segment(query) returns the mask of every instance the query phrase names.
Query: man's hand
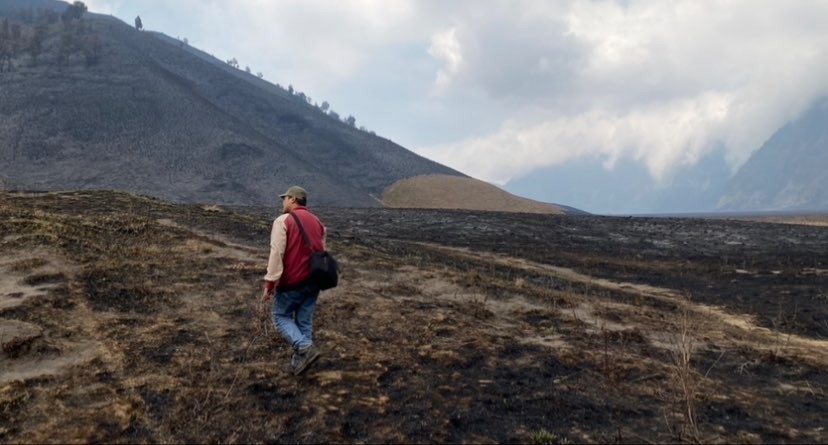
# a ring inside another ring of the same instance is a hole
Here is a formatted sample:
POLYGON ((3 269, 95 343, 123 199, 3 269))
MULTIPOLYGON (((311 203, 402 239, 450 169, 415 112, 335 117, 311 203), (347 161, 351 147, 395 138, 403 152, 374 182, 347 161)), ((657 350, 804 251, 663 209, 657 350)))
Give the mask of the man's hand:
POLYGON ((265 280, 263 287, 262 297, 259 301, 258 306, 258 318, 261 325, 266 331, 270 312, 270 306, 268 303, 268 301, 271 297, 276 286, 276 282, 270 281, 265 280))
POLYGON ((265 280, 264 283, 263 287, 262 300, 265 301, 269 299, 271 297, 276 286, 276 282, 275 281, 271 281, 265 280))

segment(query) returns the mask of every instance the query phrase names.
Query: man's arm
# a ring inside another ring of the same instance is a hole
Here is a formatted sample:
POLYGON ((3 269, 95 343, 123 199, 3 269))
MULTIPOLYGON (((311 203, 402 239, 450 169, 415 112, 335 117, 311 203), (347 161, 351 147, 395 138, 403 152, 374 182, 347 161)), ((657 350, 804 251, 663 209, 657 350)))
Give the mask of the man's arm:
POLYGON ((264 293, 263 297, 266 298, 271 294, 283 272, 283 258, 286 246, 286 242, 287 238, 286 233, 285 219, 284 215, 274 220, 271 233, 270 251, 266 275, 265 276, 264 293))

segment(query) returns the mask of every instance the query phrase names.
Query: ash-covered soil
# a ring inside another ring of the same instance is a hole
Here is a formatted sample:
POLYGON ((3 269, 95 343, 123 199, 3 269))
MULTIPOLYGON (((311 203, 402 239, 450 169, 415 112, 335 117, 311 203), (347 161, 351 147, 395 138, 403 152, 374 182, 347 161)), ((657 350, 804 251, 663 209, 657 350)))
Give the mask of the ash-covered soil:
POLYGON ((586 217, 418 210, 317 209, 330 230, 329 245, 343 267, 341 286, 322 294, 316 320, 317 341, 324 355, 302 378, 285 372, 289 348, 257 314, 272 211, 175 205, 120 193, 75 192, 40 194, 0 193, 0 439, 4 442, 562 442, 827 442, 824 417, 828 409, 828 227, 727 220, 586 217))

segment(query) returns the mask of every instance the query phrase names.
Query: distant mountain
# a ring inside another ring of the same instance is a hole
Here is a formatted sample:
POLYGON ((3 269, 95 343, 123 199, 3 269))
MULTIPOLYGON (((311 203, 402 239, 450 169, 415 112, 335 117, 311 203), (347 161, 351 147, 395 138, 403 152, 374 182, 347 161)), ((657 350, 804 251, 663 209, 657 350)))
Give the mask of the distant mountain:
POLYGON ((780 129, 750 157, 728 184, 718 204, 720 210, 743 210, 747 211, 772 210, 828 210, 828 99, 823 99, 795 120, 780 129))
POLYGON ((308 103, 302 95, 282 89, 171 38, 157 33, 141 32, 113 17, 86 13, 82 20, 64 24, 54 15, 37 13, 38 7, 61 13, 68 4, 49 0, 0 1, 0 13, 10 20, 15 30, 7 38, 0 34, 0 54, 11 55, 0 63, 0 188, 52 190, 67 189, 115 189, 151 195, 169 200, 261 205, 274 204, 277 194, 295 183, 308 187, 313 205, 342 206, 379 206, 382 192, 396 181, 419 175, 436 174, 466 177, 462 173, 422 157, 386 139, 358 129, 308 103))
POLYGON ((504 188, 513 193, 540 201, 568 203, 590 212, 605 214, 704 212, 713 210, 731 172, 726 163, 723 150, 717 149, 709 153, 692 166, 677 167, 663 183, 657 183, 652 177, 643 162, 623 157, 610 170, 604 167, 604 159, 596 156, 576 158, 564 164, 541 168, 523 177, 510 181, 504 188))
POLYGON ((612 169, 605 169, 601 157, 580 157, 561 165, 542 168, 506 184, 504 188, 513 193, 542 201, 571 203, 587 211, 606 214, 667 213, 728 211, 828 211, 828 98, 819 101, 798 118, 779 129, 764 143, 733 176, 726 161, 724 149, 720 147, 711 151, 692 166, 679 167, 672 171, 663 183, 655 183, 642 162, 626 158, 620 159, 612 169))

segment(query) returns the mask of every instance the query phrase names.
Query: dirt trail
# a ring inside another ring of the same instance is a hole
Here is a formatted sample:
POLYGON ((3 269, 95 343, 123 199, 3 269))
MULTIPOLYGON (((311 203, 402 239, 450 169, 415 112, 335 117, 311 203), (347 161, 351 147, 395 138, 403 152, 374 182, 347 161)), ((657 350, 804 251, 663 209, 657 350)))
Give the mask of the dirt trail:
MULTIPOLYGON (((491 263, 532 272, 544 274, 567 281, 627 293, 646 298, 676 305, 693 313, 709 330, 705 330, 706 336, 711 339, 719 330, 716 340, 720 342, 743 346, 749 346, 760 351, 777 351, 783 346, 788 354, 804 358, 814 366, 828 367, 828 341, 804 337, 793 334, 784 334, 757 325, 754 317, 744 314, 736 314, 730 313, 721 308, 692 301, 692 295, 685 295, 676 290, 637 283, 621 282, 587 275, 568 268, 532 262, 525 259, 500 255, 487 252, 475 252, 468 249, 448 247, 429 243, 415 243, 425 248, 445 252, 484 264, 491 263), (715 327, 724 325, 742 332, 734 335, 732 331, 715 327), (735 340, 746 336, 739 334, 749 334, 745 341, 735 340)), ((630 313, 640 310, 632 306, 616 302, 590 302, 586 299, 575 309, 569 311, 575 315, 601 329, 620 330, 634 327, 636 323, 620 324, 604 320, 594 314, 602 308, 612 307, 630 313)), ((664 345, 663 341, 654 338, 656 344, 664 345)))
POLYGON ((198 228, 183 225, 167 218, 162 218, 155 221, 160 225, 166 227, 170 227, 188 232, 191 238, 186 242, 186 247, 217 258, 231 258, 245 261, 249 261, 262 255, 262 246, 250 246, 232 241, 226 237, 216 233, 197 229, 198 228))

